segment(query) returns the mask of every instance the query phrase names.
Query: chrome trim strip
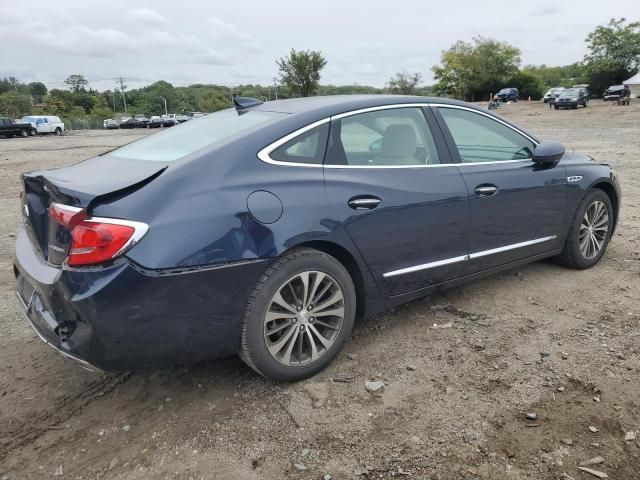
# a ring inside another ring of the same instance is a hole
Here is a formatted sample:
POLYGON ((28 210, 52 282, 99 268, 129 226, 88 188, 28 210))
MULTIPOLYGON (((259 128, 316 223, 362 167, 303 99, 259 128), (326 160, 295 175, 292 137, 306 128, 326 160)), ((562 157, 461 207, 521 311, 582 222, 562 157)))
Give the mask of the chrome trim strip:
POLYGON ((470 260, 481 257, 503 252, 556 239, 558 235, 553 235, 536 239, 487 250, 465 255, 414 266, 388 272, 383 274, 384 279, 395 276, 438 267, 470 260))
POLYGON ((308 164, 304 163, 286 162, 274 160, 269 156, 275 149, 299 135, 311 129, 335 119, 339 119, 358 114, 381 110, 400 108, 418 108, 427 107, 450 108, 465 110, 481 115, 485 116, 515 131, 531 141, 536 145, 540 144, 524 132, 492 115, 469 107, 436 103, 410 103, 408 104, 398 104, 375 106, 346 112, 322 119, 296 130, 261 149, 257 154, 258 158, 264 162, 269 164, 283 166, 315 168, 346 169, 391 169, 424 168, 456 166, 471 165, 483 165, 518 162, 525 161, 529 162, 533 159, 525 159, 485 162, 456 163, 446 164, 406 165, 390 166, 344 165, 308 164))
POLYGON ((567 178, 567 182, 570 183, 576 183, 581 181, 583 177, 584 176, 568 176, 567 178))
POLYGON ((385 273, 383 275, 384 278, 388 278, 391 277, 433 268, 450 264, 466 261, 470 258, 467 254, 463 256, 455 257, 438 261, 428 263, 405 268, 385 273))
POLYGON ((55 202, 51 202, 53 203, 50 203, 50 207, 53 206, 57 208, 62 210, 66 210, 74 213, 78 213, 85 209, 77 207, 75 207, 55 202))
POLYGON ((487 250, 469 254, 469 258, 472 259, 516 249, 552 240, 558 237, 554 235, 527 241, 487 250))
POLYGON ((323 164, 311 164, 288 162, 284 162, 271 159, 270 154, 276 149, 301 134, 316 127, 331 121, 331 116, 318 121, 314 122, 291 133, 270 144, 259 151, 257 155, 259 159, 269 164, 287 166, 297 166, 323 168, 323 164))
POLYGON ((94 223, 103 223, 128 226, 134 228, 134 233, 132 236, 111 258, 115 258, 120 255, 139 242, 147 232, 149 228, 147 224, 141 222, 118 219, 98 217, 92 217, 85 220, 85 222, 94 223))

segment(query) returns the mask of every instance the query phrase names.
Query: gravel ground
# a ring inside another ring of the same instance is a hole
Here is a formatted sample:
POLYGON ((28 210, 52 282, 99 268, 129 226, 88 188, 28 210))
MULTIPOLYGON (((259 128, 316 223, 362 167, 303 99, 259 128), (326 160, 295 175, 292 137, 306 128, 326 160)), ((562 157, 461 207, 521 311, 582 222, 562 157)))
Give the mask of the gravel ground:
POLYGON ((587 108, 556 112, 537 102, 504 105, 499 112, 544 138, 560 140, 568 147, 613 164, 620 178, 624 196, 619 228, 602 262, 589 271, 572 271, 544 261, 465 285, 357 323, 351 344, 325 372, 298 384, 275 384, 258 377, 235 358, 143 374, 98 375, 83 370, 42 343, 23 319, 14 292, 12 253, 19 222, 19 172, 57 166, 84 159, 147 134, 143 131, 82 132, 63 136, 0 140, 0 325, 0 480, 56 477, 74 479, 318 479, 386 478, 445 479, 583 479, 598 478, 578 467, 592 458, 589 468, 623 480, 640 478, 640 169, 640 104, 622 108, 595 101, 587 108), (364 388, 368 380, 384 380, 385 387, 374 394, 364 388))

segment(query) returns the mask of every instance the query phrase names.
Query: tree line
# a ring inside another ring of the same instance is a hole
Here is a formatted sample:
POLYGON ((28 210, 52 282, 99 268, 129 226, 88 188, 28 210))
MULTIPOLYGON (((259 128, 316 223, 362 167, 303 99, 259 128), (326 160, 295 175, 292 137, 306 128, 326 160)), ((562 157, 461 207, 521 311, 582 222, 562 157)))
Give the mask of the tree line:
POLYGON ((250 96, 264 100, 304 96, 363 93, 376 94, 384 93, 446 96, 471 101, 483 100, 503 87, 517 87, 522 98, 539 99, 548 88, 558 86, 568 87, 580 83, 589 84, 592 94, 598 95, 611 84, 618 84, 635 73, 640 66, 640 22, 629 23, 623 18, 613 19, 605 26, 599 26, 586 37, 588 53, 582 61, 563 66, 531 65, 521 66, 521 52, 517 47, 494 39, 477 36, 470 41, 459 41, 443 52, 439 64, 432 67, 435 83, 431 86, 422 85, 422 73, 401 71, 389 79, 384 88, 360 85, 321 85, 321 73, 328 61, 319 51, 292 49, 287 56, 275 60, 279 70, 279 85, 238 85, 233 87, 213 84, 196 84, 188 86, 175 86, 163 80, 141 88, 128 90, 116 89, 99 92, 91 88, 88 80, 81 74, 70 75, 64 82, 68 88, 48 90, 42 82, 23 83, 14 77, 0 78, 0 115, 16 118, 37 111, 70 119, 79 119, 91 126, 98 124, 101 120, 125 113, 130 114, 160 115, 165 113, 165 101, 168 113, 183 113, 195 111, 211 112, 230 107, 234 95, 250 96))

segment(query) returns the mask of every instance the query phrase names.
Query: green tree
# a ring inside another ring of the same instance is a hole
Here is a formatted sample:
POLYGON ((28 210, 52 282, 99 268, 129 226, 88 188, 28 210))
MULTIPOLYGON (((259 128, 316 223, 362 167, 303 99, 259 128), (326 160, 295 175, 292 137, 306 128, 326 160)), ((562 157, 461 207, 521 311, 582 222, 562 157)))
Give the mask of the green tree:
POLYGON ((469 42, 459 41, 447 50, 442 52, 441 61, 441 66, 437 65, 432 68, 436 82, 434 86, 437 93, 450 95, 462 99, 469 97, 474 75, 474 60, 473 58, 474 48, 469 42))
POLYGON ((610 20, 607 26, 599 26, 587 36, 586 41, 590 52, 585 56, 584 61, 590 88, 592 92, 598 94, 606 89, 610 84, 619 84, 623 81, 637 72, 640 67, 640 22, 627 23, 624 18, 610 20))
POLYGON ((281 82, 289 88, 293 92, 303 97, 309 96, 317 91, 319 84, 321 70, 326 66, 327 62, 324 56, 318 51, 297 51, 293 48, 288 56, 277 60, 277 64, 280 70, 280 76, 281 82))
POLYGON ((442 53, 441 64, 433 67, 434 77, 436 81, 434 87, 438 92, 473 101, 488 97, 490 92, 495 92, 506 86, 507 81, 513 77, 518 71, 520 63, 520 50, 510 44, 493 39, 478 36, 473 38, 473 43, 459 41, 450 48, 442 53))
POLYGON ((46 96, 48 91, 46 86, 41 82, 32 82, 28 84, 28 86, 30 95, 39 96, 46 96))
POLYGON ((532 100, 538 100, 542 98, 546 90, 545 84, 539 76, 524 70, 516 72, 506 83, 511 87, 518 88, 520 97, 522 99, 526 99, 530 96, 532 100))
POLYGON ((85 78, 83 75, 77 74, 72 74, 63 81, 67 85, 71 92, 75 93, 77 92, 84 91, 89 82, 85 78))
POLYGON ((388 85, 389 90, 393 93, 396 94, 410 95, 415 94, 416 89, 421 82, 422 78, 422 74, 418 72, 411 74, 405 71, 395 73, 397 74, 389 80, 388 85))
POLYGON ((12 118, 18 118, 31 113, 31 102, 29 96, 11 91, 0 94, 0 115, 12 118))
POLYGON ((113 112, 109 107, 107 102, 105 98, 101 96, 93 96, 92 99, 92 106, 90 114, 94 117, 102 120, 110 118, 113 116, 113 112))

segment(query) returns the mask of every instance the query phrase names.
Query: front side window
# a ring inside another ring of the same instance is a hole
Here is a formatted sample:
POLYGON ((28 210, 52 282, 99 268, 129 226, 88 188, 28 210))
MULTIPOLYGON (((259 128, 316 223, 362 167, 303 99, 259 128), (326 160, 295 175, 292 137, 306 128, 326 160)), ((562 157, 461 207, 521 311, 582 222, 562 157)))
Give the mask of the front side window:
POLYGON ((286 115, 274 112, 252 111, 238 112, 234 109, 229 109, 210 114, 176 126, 121 147, 109 153, 113 156, 126 159, 156 161, 174 161, 203 148, 222 144, 251 132, 286 115))
POLYGON ((440 107, 439 110, 451 134, 456 145, 463 163, 470 163, 515 160, 532 159, 535 143, 511 128, 493 119, 479 113, 453 108, 440 107))
POLYGON ((328 164, 356 166, 416 166, 439 163, 438 156, 434 141, 421 108, 411 107, 405 108, 385 109, 348 116, 332 122, 332 140, 333 146, 326 162, 328 164))
POLYGON ((322 164, 327 142, 327 137, 329 129, 329 124, 328 122, 321 125, 299 135, 274 150, 268 156, 273 160, 283 162, 305 164, 322 164))

